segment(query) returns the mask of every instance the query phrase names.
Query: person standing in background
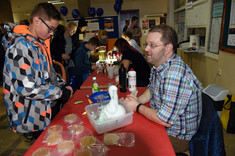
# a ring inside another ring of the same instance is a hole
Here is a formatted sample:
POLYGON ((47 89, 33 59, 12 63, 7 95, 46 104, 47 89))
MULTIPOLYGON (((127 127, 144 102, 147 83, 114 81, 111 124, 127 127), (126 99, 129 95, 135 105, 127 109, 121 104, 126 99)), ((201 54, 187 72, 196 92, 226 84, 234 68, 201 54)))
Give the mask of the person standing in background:
POLYGON ((72 48, 72 38, 71 36, 76 32, 77 28, 77 24, 75 22, 69 21, 65 26, 65 30, 60 32, 56 33, 52 41, 51 46, 51 51, 52 57, 54 60, 59 62, 63 64, 68 74, 67 75, 75 74, 72 72, 74 72, 73 68, 75 68, 75 66, 73 60, 71 56, 72 48))
POLYGON ((49 3, 39 3, 33 10, 31 14, 29 26, 23 25, 16 25, 9 22, 5 27, 8 33, 3 37, 2 42, 6 51, 3 75, 3 85, 4 101, 6 106, 8 119, 10 128, 13 132, 27 134, 31 132, 34 137, 38 137, 43 130, 50 124, 53 115, 57 113, 55 109, 58 105, 58 101, 65 103, 72 95, 73 91, 71 87, 66 85, 65 81, 56 74, 52 65, 52 61, 50 53, 50 36, 54 34, 59 22, 61 18, 60 12, 56 9, 54 5, 49 3))
POLYGON ((135 16, 133 16, 131 22, 131 26, 126 30, 132 33, 132 38, 136 41, 139 46, 140 46, 140 39, 142 35, 141 28, 138 26, 139 18, 135 16))
POLYGON ((128 28, 130 24, 130 19, 126 19, 125 21, 125 25, 123 29, 123 32, 127 31, 128 28))
POLYGON ((73 48, 72 49, 72 55, 71 55, 73 59, 75 58, 75 54, 77 50, 81 45, 85 37, 86 32, 87 28, 87 22, 84 17, 81 17, 79 20, 78 27, 75 33, 75 34, 72 35, 73 48))
POLYGON ((91 51, 95 51, 96 49, 99 45, 99 39, 96 37, 91 37, 87 43, 84 42, 78 49, 75 55, 75 63, 76 69, 81 77, 82 81, 81 84, 85 81, 90 74, 93 69, 94 71, 97 67, 96 64, 91 62, 90 59, 90 53, 91 51))
POLYGON ((126 41, 127 40, 128 43, 140 53, 143 55, 143 53, 141 49, 134 39, 132 39, 132 35, 131 32, 127 31, 126 31, 122 33, 122 39, 123 37, 126 41))
POLYGON ((96 33, 94 37, 97 37, 99 39, 100 45, 101 46, 106 46, 106 52, 108 52, 108 32, 105 30, 99 30, 97 34, 96 33))

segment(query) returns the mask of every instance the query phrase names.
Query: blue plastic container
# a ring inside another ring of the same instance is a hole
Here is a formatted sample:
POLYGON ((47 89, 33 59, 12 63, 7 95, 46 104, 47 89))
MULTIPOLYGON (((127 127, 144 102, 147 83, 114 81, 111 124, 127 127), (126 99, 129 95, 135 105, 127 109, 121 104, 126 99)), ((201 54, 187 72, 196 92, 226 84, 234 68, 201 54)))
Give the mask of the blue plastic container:
POLYGON ((98 103, 99 101, 97 101, 97 99, 100 100, 98 99, 102 98, 103 95, 104 97, 103 96, 103 101, 105 101, 110 100, 110 96, 107 91, 98 91, 100 92, 96 92, 91 95, 90 98, 94 103, 98 103))

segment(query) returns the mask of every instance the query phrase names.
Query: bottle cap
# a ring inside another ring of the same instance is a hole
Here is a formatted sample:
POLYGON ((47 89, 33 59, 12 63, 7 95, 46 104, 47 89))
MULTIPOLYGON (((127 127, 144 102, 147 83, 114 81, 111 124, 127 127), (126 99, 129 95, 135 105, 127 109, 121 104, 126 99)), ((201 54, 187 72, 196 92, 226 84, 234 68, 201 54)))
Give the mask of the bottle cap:
POLYGON ((130 68, 130 71, 134 71, 134 69, 132 68, 130 68))

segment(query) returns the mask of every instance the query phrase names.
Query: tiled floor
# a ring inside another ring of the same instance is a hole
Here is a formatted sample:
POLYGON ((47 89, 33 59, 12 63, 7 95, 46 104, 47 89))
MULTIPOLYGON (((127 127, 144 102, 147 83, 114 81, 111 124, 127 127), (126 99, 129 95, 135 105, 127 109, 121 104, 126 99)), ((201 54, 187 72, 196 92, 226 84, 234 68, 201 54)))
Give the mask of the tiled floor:
MULTIPOLYGON (((5 106, 3 102, 2 91, 2 85, 0 88, 0 139, 0 156, 23 156, 25 152, 26 152, 33 142, 32 141, 30 142, 24 138, 22 134, 17 134, 10 131, 9 128, 7 120, 5 106)), ((227 156, 234 156, 235 154, 235 134, 232 134, 224 133, 224 140, 226 152, 227 156)))

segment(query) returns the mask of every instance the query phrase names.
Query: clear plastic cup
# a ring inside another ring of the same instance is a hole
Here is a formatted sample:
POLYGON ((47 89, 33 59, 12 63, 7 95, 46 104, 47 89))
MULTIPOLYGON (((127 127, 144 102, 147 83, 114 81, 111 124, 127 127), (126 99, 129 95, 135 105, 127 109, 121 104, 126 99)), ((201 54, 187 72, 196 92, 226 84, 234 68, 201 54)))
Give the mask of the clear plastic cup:
POLYGON ((114 75, 114 67, 113 66, 109 66, 107 67, 108 77, 109 79, 113 79, 114 75))

